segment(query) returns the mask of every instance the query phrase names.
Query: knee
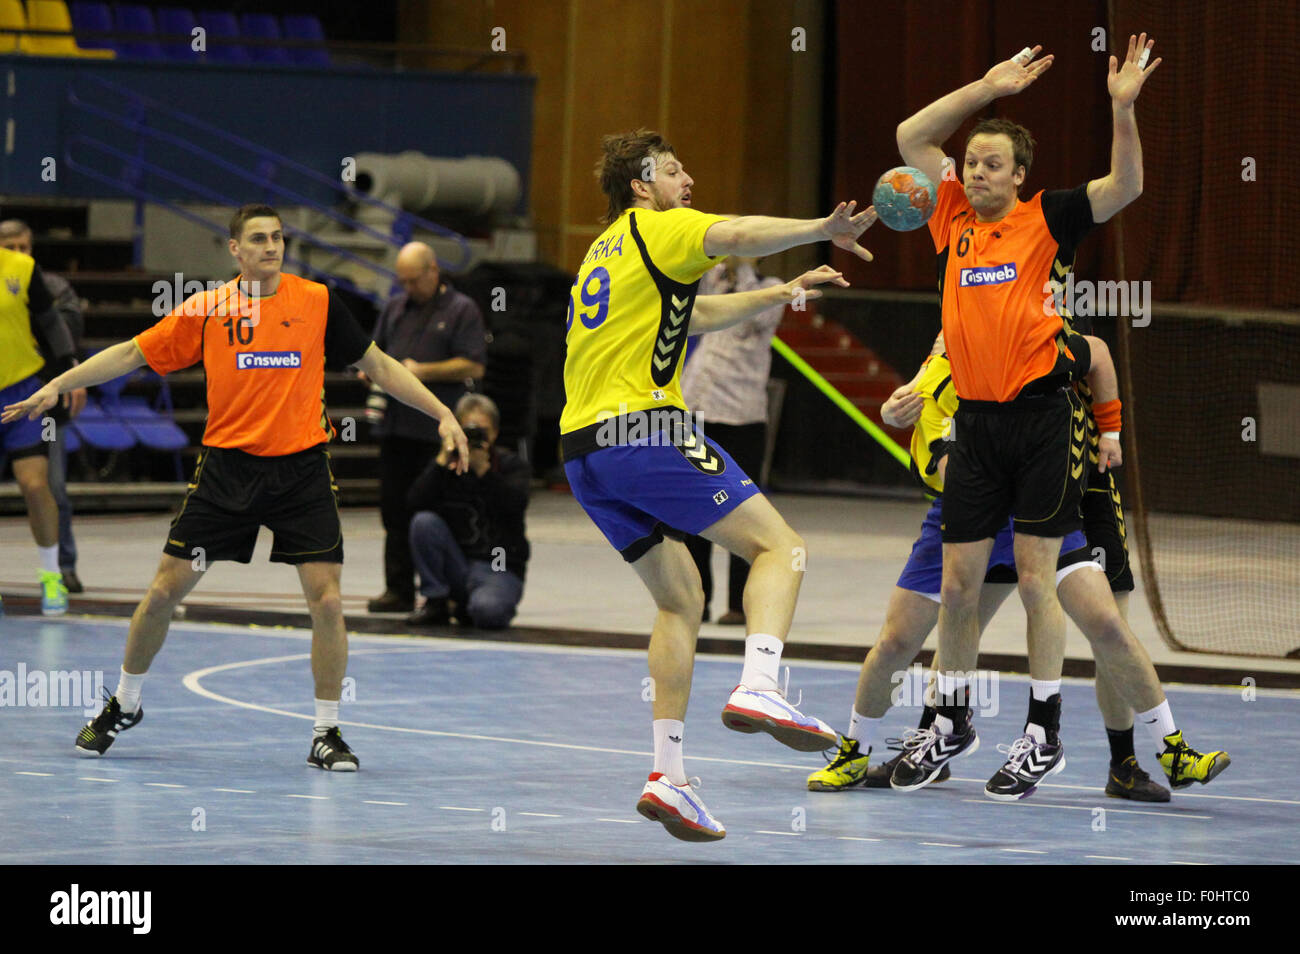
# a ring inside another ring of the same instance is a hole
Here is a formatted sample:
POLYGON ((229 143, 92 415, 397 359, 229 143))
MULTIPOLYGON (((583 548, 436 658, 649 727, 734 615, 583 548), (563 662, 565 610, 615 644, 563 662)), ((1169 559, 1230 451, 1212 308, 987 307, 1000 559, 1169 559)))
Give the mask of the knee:
POLYGON ((660 611, 675 614, 697 623, 701 620, 705 605, 703 587, 697 581, 693 584, 680 584, 668 593, 661 595, 657 600, 657 606, 660 611))
POLYGON ((515 614, 515 605, 509 602, 497 599, 483 598, 475 594, 469 598, 467 609, 471 622, 476 628, 485 629, 503 629, 508 627, 515 614))
POLYGON ((1128 638, 1127 628, 1117 611, 1107 614, 1088 628, 1085 633, 1095 653, 1112 654, 1124 648, 1128 638))
POLYGON ((166 576, 159 575, 152 581, 143 602, 146 613, 164 613, 169 615, 175 606, 179 604, 184 594, 184 590, 178 581, 166 576))
POLYGON ((441 539, 448 535, 449 531, 446 523, 436 512, 427 511, 420 511, 413 515, 409 528, 410 538, 412 542, 419 540, 441 539))
POLYGON ((43 468, 36 470, 25 469, 21 474, 15 473, 15 478, 24 497, 29 501, 49 492, 48 471, 43 468))
POLYGON ((1019 570, 1018 590, 1026 612, 1032 612, 1044 606, 1049 606, 1057 600, 1055 572, 1053 567, 1047 572, 1029 571, 1019 570))
POLYGON ((342 615, 342 606, 340 590, 336 587, 332 586, 319 593, 309 597, 307 601, 310 615, 314 618, 329 618, 342 615))
POLYGON ((941 586, 941 603, 944 608, 951 611, 967 611, 974 612, 977 608, 983 579, 956 570, 943 574, 941 586))
POLYGON ((896 663, 900 660, 908 661, 916 655, 924 641, 924 634, 919 642, 912 639, 896 625, 887 620, 881 631, 877 640, 872 648, 872 652, 881 654, 882 659, 889 661, 891 665, 896 663))

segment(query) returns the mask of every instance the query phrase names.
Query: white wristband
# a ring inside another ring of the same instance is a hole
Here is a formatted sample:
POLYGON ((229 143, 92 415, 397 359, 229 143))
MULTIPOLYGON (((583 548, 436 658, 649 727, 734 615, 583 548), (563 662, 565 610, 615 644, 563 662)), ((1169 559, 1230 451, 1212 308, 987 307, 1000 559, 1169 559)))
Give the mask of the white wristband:
POLYGON ((1118 441, 1120 437, 1120 431, 1108 431, 1106 432, 1102 432, 1100 436, 1103 439, 1108 439, 1118 441))

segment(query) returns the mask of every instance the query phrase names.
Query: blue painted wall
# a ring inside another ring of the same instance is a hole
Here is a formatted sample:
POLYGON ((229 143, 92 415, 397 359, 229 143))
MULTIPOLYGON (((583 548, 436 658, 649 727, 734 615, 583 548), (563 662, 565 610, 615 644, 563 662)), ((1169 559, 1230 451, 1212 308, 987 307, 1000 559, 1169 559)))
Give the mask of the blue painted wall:
MULTIPOLYGON (((5 119, 13 119, 13 152, 5 155, 0 170, 0 190, 10 194, 96 197, 122 195, 63 168, 64 149, 72 135, 91 136, 133 153, 136 137, 117 123, 83 114, 68 102, 71 85, 98 105, 113 105, 114 99, 85 78, 98 77, 135 90, 172 108, 184 110, 335 178, 340 174, 342 157, 364 152, 399 152, 410 148, 434 156, 454 158, 472 154, 504 157, 520 171, 525 188, 517 212, 527 210, 534 77, 416 72, 394 73, 357 69, 108 62, 3 55, 0 59, 0 75, 5 85, 5 119), (56 180, 42 180, 42 160, 49 155, 58 159, 56 180)), ((214 173, 206 163, 200 181, 215 189, 259 200, 256 187, 227 173, 214 173)), ((193 137, 203 145, 245 166, 248 154, 211 135, 200 136, 169 120, 158 128, 193 137)), ((185 173, 194 161, 178 147, 151 146, 147 158, 169 170, 185 173)), ((121 161, 78 148, 73 157, 110 173, 120 173, 121 161)), ((185 192, 155 177, 146 186, 168 198, 181 198, 185 192)))

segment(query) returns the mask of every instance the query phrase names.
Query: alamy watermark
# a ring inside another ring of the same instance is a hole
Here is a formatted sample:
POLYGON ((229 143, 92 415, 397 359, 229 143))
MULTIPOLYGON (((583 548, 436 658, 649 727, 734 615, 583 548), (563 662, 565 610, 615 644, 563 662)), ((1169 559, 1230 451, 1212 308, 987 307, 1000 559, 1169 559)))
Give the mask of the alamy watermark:
POLYGON ((598 419, 599 426, 596 433, 596 444, 601 447, 637 445, 642 446, 693 446, 695 435, 703 431, 704 415, 700 412, 693 412, 677 408, 658 408, 629 412, 626 403, 620 403, 618 413, 605 411, 598 419))
POLYGON ((63 708, 81 708, 88 718, 98 714, 105 685, 104 671, 29 670, 24 662, 20 662, 15 670, 0 670, 0 707, 63 708))
POLYGON ((1088 317, 1102 316, 1132 318, 1132 327, 1145 327, 1150 324, 1152 294, 1151 281, 1102 281, 1076 280, 1071 271, 1063 282, 1053 279, 1044 284, 1043 312, 1051 318, 1063 313, 1073 316, 1088 317))

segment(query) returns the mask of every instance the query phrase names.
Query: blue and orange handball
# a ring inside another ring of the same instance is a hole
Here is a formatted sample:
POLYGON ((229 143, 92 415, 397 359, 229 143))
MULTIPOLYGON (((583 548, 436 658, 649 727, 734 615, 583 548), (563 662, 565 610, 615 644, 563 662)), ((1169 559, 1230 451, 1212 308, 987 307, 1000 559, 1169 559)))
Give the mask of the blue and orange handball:
POLYGON ((913 167, 903 166, 889 170, 878 179, 873 192, 873 203, 880 222, 895 231, 910 231, 921 227, 928 221, 935 207, 937 196, 936 186, 925 173, 913 167))

